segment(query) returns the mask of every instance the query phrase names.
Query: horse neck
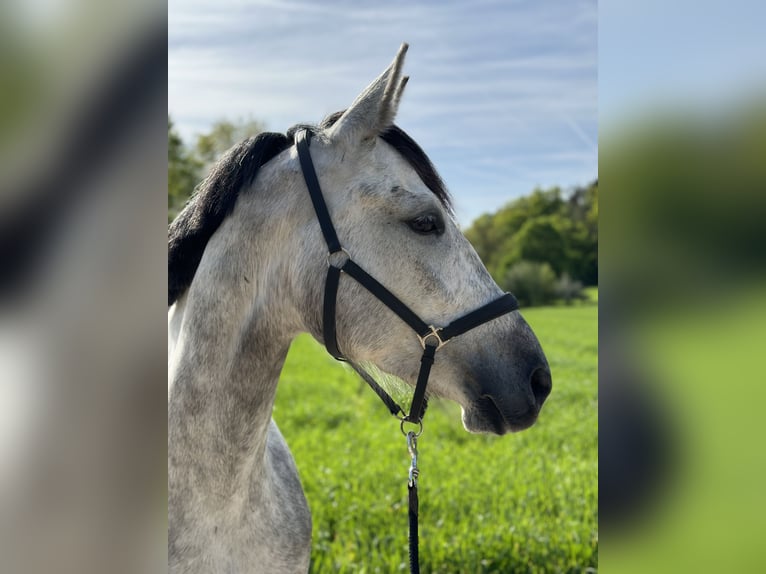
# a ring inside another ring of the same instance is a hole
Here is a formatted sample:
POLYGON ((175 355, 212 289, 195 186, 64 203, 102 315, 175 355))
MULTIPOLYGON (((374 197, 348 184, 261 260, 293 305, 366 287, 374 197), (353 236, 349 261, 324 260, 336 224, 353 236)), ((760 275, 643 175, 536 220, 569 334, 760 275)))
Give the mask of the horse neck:
MULTIPOLYGON (((193 284, 171 313, 170 334, 176 336, 172 349, 168 410, 169 480, 183 482, 186 490, 213 493, 219 504, 221 500, 236 500, 238 494, 245 495, 255 473, 263 468, 268 430, 279 376, 292 338, 305 327, 296 304, 295 283, 289 276, 296 263, 294 249, 284 231, 290 224, 283 218, 268 217, 266 209, 227 219, 208 245, 193 284)), ((263 204, 271 197, 264 191, 263 204)))

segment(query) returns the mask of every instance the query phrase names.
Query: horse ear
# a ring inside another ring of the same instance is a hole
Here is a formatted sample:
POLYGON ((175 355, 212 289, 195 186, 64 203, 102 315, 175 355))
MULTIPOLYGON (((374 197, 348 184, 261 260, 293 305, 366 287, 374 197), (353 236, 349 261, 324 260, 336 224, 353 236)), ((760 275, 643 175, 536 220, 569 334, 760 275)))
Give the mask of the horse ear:
POLYGON ((393 61, 386 70, 367 87, 355 100, 327 133, 332 141, 344 141, 355 144, 363 140, 369 140, 374 138, 384 130, 392 125, 395 117, 403 90, 409 77, 402 77, 401 73, 408 45, 403 43, 393 61))

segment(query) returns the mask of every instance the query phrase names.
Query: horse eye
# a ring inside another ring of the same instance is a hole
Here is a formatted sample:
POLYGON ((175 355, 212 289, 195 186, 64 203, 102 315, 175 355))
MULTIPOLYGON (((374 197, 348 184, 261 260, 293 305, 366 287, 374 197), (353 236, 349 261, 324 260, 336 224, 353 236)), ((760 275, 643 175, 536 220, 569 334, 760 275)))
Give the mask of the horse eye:
POLYGON ((434 215, 424 215, 409 221, 408 224, 411 229, 417 233, 422 234, 438 234, 444 231, 444 226, 438 217, 434 215))

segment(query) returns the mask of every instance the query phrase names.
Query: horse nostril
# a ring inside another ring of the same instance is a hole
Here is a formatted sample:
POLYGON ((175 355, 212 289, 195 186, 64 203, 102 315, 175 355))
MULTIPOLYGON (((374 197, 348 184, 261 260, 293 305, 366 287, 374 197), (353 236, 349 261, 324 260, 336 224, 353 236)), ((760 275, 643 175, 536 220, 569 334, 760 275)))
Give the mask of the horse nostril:
POLYGON ((538 367, 533 372, 530 379, 530 384, 538 410, 542 407, 543 403, 550 393, 552 388, 552 380, 550 372, 546 367, 538 367))

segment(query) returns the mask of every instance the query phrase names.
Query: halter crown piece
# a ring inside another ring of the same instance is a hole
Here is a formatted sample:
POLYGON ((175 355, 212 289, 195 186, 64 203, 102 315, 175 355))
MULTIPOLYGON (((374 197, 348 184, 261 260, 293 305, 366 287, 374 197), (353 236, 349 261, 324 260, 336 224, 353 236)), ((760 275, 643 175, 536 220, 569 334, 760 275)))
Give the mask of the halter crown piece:
MULTIPOLYGON (((303 174, 316 215, 328 249, 328 270, 325 286, 323 310, 323 335, 327 351, 339 361, 348 361, 383 401, 393 415, 400 419, 403 433, 405 422, 421 425, 427 404, 425 394, 431 368, 435 359, 435 352, 450 340, 472 329, 503 315, 518 309, 518 303, 512 294, 506 293, 495 300, 455 320, 445 327, 437 328, 426 323, 404 303, 379 282, 354 262, 350 255, 341 245, 329 214, 309 151, 311 132, 307 129, 300 129, 296 135, 296 145, 303 174), (342 271, 354 279, 392 311, 415 331, 423 349, 421 364, 409 413, 405 412, 381 386, 364 369, 345 358, 338 347, 336 329, 337 294, 342 271)), ((416 438, 420 433, 410 431, 407 435, 412 464, 409 483, 410 501, 410 552, 411 572, 419 572, 417 553, 417 463, 416 438)))

